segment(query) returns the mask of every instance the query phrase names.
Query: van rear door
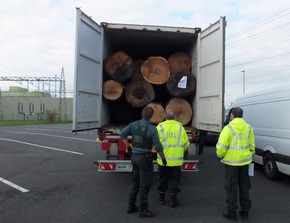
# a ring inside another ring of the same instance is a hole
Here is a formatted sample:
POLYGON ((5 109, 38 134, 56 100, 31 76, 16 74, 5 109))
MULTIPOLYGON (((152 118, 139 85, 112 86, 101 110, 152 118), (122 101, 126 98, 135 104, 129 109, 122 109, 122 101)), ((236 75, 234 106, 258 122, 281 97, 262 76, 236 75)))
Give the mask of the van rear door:
POLYGON ((220 132, 223 128, 224 110, 224 87, 225 65, 225 17, 221 17, 220 20, 210 26, 199 34, 198 43, 197 61, 198 65, 197 73, 197 77, 196 97, 194 109, 196 119, 194 121, 194 125, 197 129, 216 132, 220 132))
POLYGON ((102 101, 102 68, 103 54, 102 56, 103 48, 103 29, 88 16, 79 9, 77 9, 76 33, 75 64, 74 96, 73 111, 73 131, 93 129, 97 128, 101 126, 100 117, 100 109, 102 101))

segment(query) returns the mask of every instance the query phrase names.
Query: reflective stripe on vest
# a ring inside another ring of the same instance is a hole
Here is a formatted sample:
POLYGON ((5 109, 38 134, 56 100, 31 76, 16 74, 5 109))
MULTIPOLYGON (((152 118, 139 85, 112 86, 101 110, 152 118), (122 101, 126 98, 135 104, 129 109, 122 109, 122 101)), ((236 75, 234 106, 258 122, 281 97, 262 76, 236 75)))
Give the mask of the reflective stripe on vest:
MULTIPOLYGON (((163 149, 164 150, 167 162, 167 166, 181 166, 183 163, 184 157, 184 147, 186 146, 185 142, 184 144, 181 144, 181 140, 183 128, 181 124, 179 126, 178 132, 176 137, 168 137, 170 138, 174 138, 177 140, 173 140, 176 142, 168 143, 166 139, 167 139, 164 126, 161 124, 159 124, 160 132, 162 137, 162 141, 163 149)), ((162 162, 161 158, 158 153, 157 159, 157 163, 162 166, 162 162)), ((169 141, 173 141, 171 140, 169 140, 169 141)))
POLYGON ((247 162, 252 161, 252 157, 249 158, 241 160, 224 160, 223 158, 223 162, 229 164, 239 164, 247 162))
POLYGON ((181 139, 182 127, 182 125, 179 126, 179 128, 177 140, 176 144, 168 144, 166 141, 165 133, 164 128, 162 124, 158 125, 160 126, 160 130, 162 135, 162 140, 163 138, 162 142, 164 149, 175 147, 182 148, 186 146, 185 144, 181 145, 180 143, 181 139))
MULTIPOLYGON (((244 146, 238 146, 237 144, 237 140, 236 133, 231 125, 228 125, 233 136, 233 139, 234 145, 229 147, 228 149, 231 150, 238 150, 247 149, 251 147, 251 146, 247 141, 248 145, 244 146)), ((249 129, 248 134, 248 140, 250 137, 251 128, 248 124, 249 129)), ((219 144, 220 146, 224 148, 228 148, 226 146, 220 143, 219 144)))
MULTIPOLYGON (((183 157, 176 157, 174 158, 166 157, 166 160, 169 161, 169 160, 174 161, 178 161, 176 160, 180 161, 178 160, 183 160, 183 157)), ((157 159, 162 160, 160 156, 158 156, 157 159)))
MULTIPOLYGON (((232 146, 227 147, 227 146, 220 143, 218 143, 219 145, 220 146, 224 148, 228 148, 228 150, 239 150, 248 149, 251 147, 247 139, 247 145, 245 146, 241 146, 237 145, 237 138, 244 140, 245 140, 245 137, 237 137, 236 132, 235 132, 233 127, 229 124, 226 126, 228 126, 231 132, 233 137, 233 141, 234 145, 232 146)), ((247 158, 242 160, 227 160, 223 159, 223 163, 235 165, 236 164, 240 164, 253 161, 252 160, 252 157, 247 158)), ((248 125, 249 129, 247 138, 248 140, 250 137, 251 127, 248 125)))

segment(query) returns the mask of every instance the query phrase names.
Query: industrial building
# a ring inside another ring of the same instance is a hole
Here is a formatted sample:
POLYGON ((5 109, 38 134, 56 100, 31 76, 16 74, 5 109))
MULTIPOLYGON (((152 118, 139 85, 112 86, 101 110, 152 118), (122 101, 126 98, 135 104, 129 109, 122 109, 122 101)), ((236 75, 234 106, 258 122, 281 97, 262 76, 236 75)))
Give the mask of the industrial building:
MULTIPOLYGON (((47 112, 53 112, 57 114, 56 117, 58 121, 72 121, 72 116, 73 98, 66 97, 67 93, 65 84, 64 69, 62 69, 60 78, 55 75, 55 77, 23 77, 1 76, 0 81, 6 82, 27 83, 25 88, 23 84, 20 86, 16 86, 10 85, 8 90, 0 90, 0 120, 45 120, 47 112), (38 86, 38 88, 31 90, 31 86, 38 86), (49 88, 44 89, 45 84, 49 88), (42 89, 39 89, 42 84, 42 89)), ((72 93, 69 90, 68 93, 72 93)))
POLYGON ((73 98, 55 98, 48 92, 36 92, 38 91, 30 92, 26 88, 17 87, 10 87, 9 91, 1 91, 2 115, 1 120, 46 120, 45 114, 47 110, 53 111, 57 112, 58 116, 58 120, 67 121, 72 121, 72 108, 73 98))

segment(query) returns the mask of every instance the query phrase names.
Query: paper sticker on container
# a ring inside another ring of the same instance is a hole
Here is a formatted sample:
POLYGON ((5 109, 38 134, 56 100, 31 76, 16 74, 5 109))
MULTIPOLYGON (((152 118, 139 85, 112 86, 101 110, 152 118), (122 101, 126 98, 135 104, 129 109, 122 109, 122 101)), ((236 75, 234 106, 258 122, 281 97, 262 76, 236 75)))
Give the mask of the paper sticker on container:
POLYGON ((186 89, 187 85, 187 76, 183 76, 179 82, 178 84, 178 88, 186 89))
POLYGON ((170 95, 174 97, 185 97, 190 95, 193 96, 195 95, 196 79, 193 73, 189 71, 182 71, 170 75, 170 76, 166 84, 166 87, 170 95))

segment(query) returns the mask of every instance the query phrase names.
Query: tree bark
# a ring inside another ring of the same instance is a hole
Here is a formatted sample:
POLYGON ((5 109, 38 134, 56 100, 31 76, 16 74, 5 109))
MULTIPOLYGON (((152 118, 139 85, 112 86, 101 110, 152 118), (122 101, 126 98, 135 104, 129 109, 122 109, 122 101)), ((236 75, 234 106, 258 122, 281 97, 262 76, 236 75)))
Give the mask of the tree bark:
POLYGON ((133 61, 134 67, 134 71, 132 76, 130 80, 130 82, 138 81, 143 80, 144 80, 143 76, 142 75, 141 69, 142 65, 144 62, 144 60, 140 59, 136 60, 133 61))

